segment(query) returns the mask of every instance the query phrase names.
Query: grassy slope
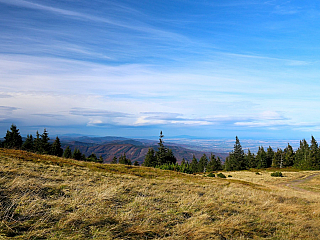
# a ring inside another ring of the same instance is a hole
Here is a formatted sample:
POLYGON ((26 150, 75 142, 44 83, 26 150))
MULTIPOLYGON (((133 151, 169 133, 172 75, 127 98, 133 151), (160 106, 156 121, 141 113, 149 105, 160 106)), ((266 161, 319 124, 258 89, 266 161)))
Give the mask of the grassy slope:
POLYGON ((48 156, 44 156, 18 151, 0 149, 0 197, 1 201, 0 220, 0 234, 2 238, 27 239, 187 239, 318 239, 320 235, 320 206, 318 193, 302 192, 286 187, 285 182, 310 175, 312 172, 287 172, 284 178, 271 178, 269 173, 263 171, 261 176, 251 172, 232 172, 232 179, 220 179, 189 175, 149 168, 118 165, 107 165, 81 162, 48 156))

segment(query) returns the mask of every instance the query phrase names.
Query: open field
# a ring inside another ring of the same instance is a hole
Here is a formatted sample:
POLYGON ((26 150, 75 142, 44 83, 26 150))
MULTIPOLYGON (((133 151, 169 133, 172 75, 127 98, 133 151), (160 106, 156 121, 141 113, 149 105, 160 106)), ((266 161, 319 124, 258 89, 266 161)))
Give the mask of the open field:
POLYGON ((228 179, 210 178, 203 175, 190 175, 157 169, 140 167, 91 163, 34 154, 21 151, 0 149, 0 189, 1 209, 0 238, 7 239, 169 239, 320 239, 320 176, 312 176, 320 172, 305 171, 295 172, 284 172, 284 178, 271 178, 270 172, 262 171, 259 176, 255 172, 245 171, 224 173, 233 177, 228 179))

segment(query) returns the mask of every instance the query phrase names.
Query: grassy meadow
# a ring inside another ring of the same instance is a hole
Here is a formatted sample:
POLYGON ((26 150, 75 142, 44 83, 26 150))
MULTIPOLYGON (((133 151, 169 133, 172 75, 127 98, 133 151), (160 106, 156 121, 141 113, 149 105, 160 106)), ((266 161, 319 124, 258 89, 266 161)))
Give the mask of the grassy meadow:
POLYGON ((270 177, 270 171, 260 171, 258 175, 255 171, 228 172, 223 174, 232 176, 225 179, 209 177, 202 175, 191 175, 152 168, 84 162, 14 150, 0 149, 0 196, 1 202, 0 219, 0 239, 320 239, 320 176, 317 171, 285 171, 282 178, 270 177))

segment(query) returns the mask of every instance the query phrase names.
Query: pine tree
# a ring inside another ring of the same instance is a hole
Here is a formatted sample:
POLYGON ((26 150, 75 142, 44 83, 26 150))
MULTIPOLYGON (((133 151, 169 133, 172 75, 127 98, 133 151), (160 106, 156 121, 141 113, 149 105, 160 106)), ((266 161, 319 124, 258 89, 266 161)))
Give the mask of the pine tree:
POLYGON ((143 165, 147 167, 156 167, 157 163, 157 157, 155 156, 155 152, 153 148, 149 148, 146 156, 145 157, 143 165))
POLYGON ((131 160, 127 158, 125 153, 119 157, 119 163, 122 164, 128 165, 132 165, 132 164, 131 160))
POLYGON ((284 155, 282 167, 286 167, 293 166, 293 165, 295 161, 295 154, 291 145, 288 142, 288 146, 284 149, 284 155))
POLYGON ((8 129, 6 135, 4 138, 6 138, 5 139, 3 144, 5 148, 20 149, 22 145, 22 138, 19 132, 19 129, 17 129, 16 125, 12 124, 10 128, 10 132, 8 129))
POLYGON ((320 161, 319 150, 317 142, 313 136, 312 137, 310 146, 309 159, 307 166, 308 165, 310 169, 315 170, 319 170, 320 168, 320 161))
POLYGON ((260 146, 256 156, 257 168, 267 168, 267 155, 263 147, 264 146, 260 146))
POLYGON ((168 164, 176 164, 176 160, 177 162, 176 158, 173 153, 171 149, 167 149, 165 160, 165 163, 168 164))
POLYGON ((284 158, 284 154, 282 150, 283 149, 280 149, 278 148, 274 155, 272 165, 272 167, 278 168, 282 167, 283 160, 284 158))
POLYGON ((194 154, 193 157, 193 158, 190 164, 191 171, 194 173, 198 172, 198 162, 194 154))
POLYGON ((117 164, 118 162, 117 158, 118 157, 114 156, 111 162, 111 164, 117 164))
POLYGON ((137 161, 135 161, 134 164, 134 166, 139 166, 139 162, 137 161))
POLYGON ((266 157, 267 166, 268 168, 271 167, 274 154, 274 152, 272 148, 271 147, 270 145, 267 150, 266 157))
POLYGON ((55 156, 61 157, 63 154, 63 149, 62 149, 60 140, 58 136, 57 136, 54 142, 51 147, 51 154, 55 156))
POLYGON ((301 142, 300 140, 300 146, 298 149, 295 154, 295 161, 294 165, 299 168, 306 170, 310 168, 309 163, 309 156, 310 148, 306 140, 304 138, 301 142))
POLYGON ((244 151, 243 151, 239 140, 237 136, 236 137, 236 141, 234 146, 234 150, 230 153, 228 158, 226 160, 226 170, 230 171, 231 170, 242 170, 247 168, 246 162, 245 160, 244 151))
POLYGON ((39 133, 37 130, 36 134, 36 138, 34 140, 34 152, 41 153, 42 149, 42 147, 41 138, 39 133))
POLYGON ((157 164, 156 165, 160 166, 166 163, 166 158, 167 150, 164 145, 163 143, 163 139, 164 135, 163 136, 162 132, 161 130, 159 138, 158 149, 155 154, 157 160, 157 164))
POLYGON ((98 159, 95 153, 93 153, 89 155, 86 159, 86 161, 93 162, 98 162, 98 159))
POLYGON ((34 141, 33 136, 28 134, 26 139, 22 146, 22 150, 31 151, 31 152, 34 151, 34 141))
POLYGON ((218 170, 222 170, 222 166, 221 161, 219 157, 216 158, 214 154, 211 154, 210 159, 207 166, 207 172, 218 171, 218 170))
POLYGON ((100 155, 98 162, 101 163, 105 162, 104 161, 103 157, 100 155))
POLYGON ((198 172, 205 172, 206 170, 206 168, 208 164, 208 159, 206 155, 207 154, 203 154, 203 155, 200 159, 198 163, 198 172))
POLYGON ((72 153, 72 158, 76 160, 81 160, 82 156, 82 154, 78 148, 75 148, 73 154, 72 153))
POLYGON ((72 158, 72 154, 71 150, 69 146, 66 146, 68 147, 64 150, 63 157, 66 158, 72 158))
POLYGON ((48 154, 50 153, 51 148, 51 144, 49 142, 50 138, 48 136, 48 132, 45 128, 44 131, 42 135, 41 136, 41 153, 48 154))
POLYGON ((248 165, 248 168, 255 168, 257 167, 257 163, 256 160, 255 155, 251 153, 250 149, 248 149, 248 151, 246 155, 245 154, 246 161, 248 165))

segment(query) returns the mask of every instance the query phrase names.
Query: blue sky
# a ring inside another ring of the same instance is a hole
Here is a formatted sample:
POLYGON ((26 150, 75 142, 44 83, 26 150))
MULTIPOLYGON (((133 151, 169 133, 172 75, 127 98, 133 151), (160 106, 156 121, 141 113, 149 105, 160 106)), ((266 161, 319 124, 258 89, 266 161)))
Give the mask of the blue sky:
POLYGON ((13 122, 20 128, 22 134, 33 133, 46 127, 50 134, 60 134, 73 133, 104 136, 111 135, 134 137, 157 136, 162 129, 166 136, 187 135, 206 138, 234 138, 237 134, 240 138, 265 139, 299 139, 319 136, 320 102, 320 46, 320 3, 316 1, 263 1, 255 0, 219 1, 157 0, 153 1, 51 0, 0 0, 0 130, 4 134, 13 122))

